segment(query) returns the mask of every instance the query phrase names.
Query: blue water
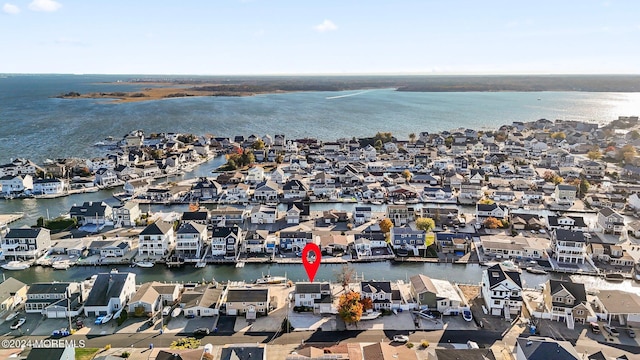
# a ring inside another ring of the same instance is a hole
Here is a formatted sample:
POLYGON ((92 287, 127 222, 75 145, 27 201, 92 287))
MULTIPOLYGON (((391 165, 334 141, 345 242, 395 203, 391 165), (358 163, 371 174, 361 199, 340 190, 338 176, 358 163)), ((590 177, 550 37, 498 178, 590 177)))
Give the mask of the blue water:
POLYGON ((85 99, 59 99, 50 97, 71 91, 90 92, 133 91, 150 85, 113 84, 118 80, 128 80, 136 76, 94 75, 8 75, 0 78, 0 163, 16 157, 25 157, 38 161, 48 158, 65 157, 87 157, 96 155, 98 150, 90 145, 109 136, 119 137, 134 129, 142 129, 148 132, 174 131, 201 134, 209 133, 222 136, 283 133, 291 138, 308 136, 328 140, 344 137, 372 136, 378 131, 389 131, 400 138, 408 138, 409 133, 430 132, 461 127, 493 129, 513 121, 529 121, 543 118, 608 122, 622 115, 640 115, 640 93, 524 92, 498 92, 424 93, 398 92, 391 89, 369 91, 353 96, 330 99, 326 98, 356 93, 360 91, 328 92, 306 92, 262 95, 249 97, 215 97, 183 98, 131 103, 115 104, 105 100, 85 99))

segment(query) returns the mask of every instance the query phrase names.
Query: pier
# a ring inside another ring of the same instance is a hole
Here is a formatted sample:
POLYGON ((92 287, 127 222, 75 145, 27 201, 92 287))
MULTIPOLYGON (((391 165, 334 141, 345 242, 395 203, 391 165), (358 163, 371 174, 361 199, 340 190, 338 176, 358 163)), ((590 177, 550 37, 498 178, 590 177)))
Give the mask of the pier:
POLYGON ((0 214, 0 226, 3 225, 7 225, 24 217, 25 213, 11 213, 9 214, 0 214))

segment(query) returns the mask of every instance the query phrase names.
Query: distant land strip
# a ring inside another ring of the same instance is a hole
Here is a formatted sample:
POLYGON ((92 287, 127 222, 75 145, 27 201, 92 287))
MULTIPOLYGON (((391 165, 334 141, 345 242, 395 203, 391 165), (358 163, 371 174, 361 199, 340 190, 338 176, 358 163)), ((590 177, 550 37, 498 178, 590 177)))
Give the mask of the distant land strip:
POLYGON ((102 99, 111 99, 115 102, 128 102, 199 96, 250 96, 259 94, 309 91, 338 91, 393 88, 398 91, 415 92, 490 92, 509 91, 526 92, 549 91, 612 92, 640 92, 640 75, 568 75, 454 76, 432 75, 418 76, 405 76, 241 76, 229 77, 213 76, 209 77, 203 76, 197 78, 155 77, 131 79, 109 84, 146 85, 150 87, 130 92, 96 92, 83 94, 71 91, 54 97, 68 99, 79 98, 102 99))

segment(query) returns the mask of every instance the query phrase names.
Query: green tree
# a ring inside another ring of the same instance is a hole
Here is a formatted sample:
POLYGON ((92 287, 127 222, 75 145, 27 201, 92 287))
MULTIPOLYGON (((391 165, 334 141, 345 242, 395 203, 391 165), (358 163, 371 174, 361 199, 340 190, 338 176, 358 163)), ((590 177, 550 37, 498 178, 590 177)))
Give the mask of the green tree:
POLYGON ((560 131, 561 132, 555 132, 551 134, 551 138, 555 140, 562 140, 566 139, 566 134, 564 132, 560 131))
POLYGON ((401 174, 406 181, 410 181, 410 180, 412 176, 411 172, 408 169, 404 169, 401 174))
POLYGON ((602 154, 600 150, 596 148, 592 150, 587 153, 587 157, 592 160, 598 160, 602 158, 602 154))
POLYGON ((633 145, 627 144, 618 150, 617 155, 617 160, 622 161, 625 163, 632 163, 634 159, 637 155, 637 151, 633 145))
POLYGON ((355 324, 360 321, 363 311, 363 305, 360 300, 360 293, 356 292, 346 292, 340 296, 339 300, 338 311, 338 315, 342 318, 345 323, 350 324, 355 324))
POLYGON ((378 139, 376 141, 375 139, 374 145, 375 149, 379 151, 382 149, 383 145, 383 144, 382 140, 378 139))
POLYGON ((415 143, 416 139, 416 134, 414 133, 410 133, 409 135, 409 139, 410 143, 415 143))
POLYGON ((433 219, 424 217, 420 217, 416 219, 416 228, 423 231, 428 232, 434 229, 435 227, 435 222, 433 219))
POLYGON ((453 136, 447 136, 449 137, 445 138, 445 145, 448 149, 449 148, 452 146, 454 140, 453 136))
POLYGON ((190 337, 187 337, 189 338, 181 338, 172 342, 170 345, 170 349, 197 349, 201 344, 201 340, 190 337))
POLYGON ((586 195, 589 190, 590 186, 590 184, 586 179, 582 179, 580 182, 578 189, 579 188, 580 195, 582 196, 586 195))
POLYGON ((393 137, 391 132, 378 132, 374 137, 375 141, 379 140, 383 143, 385 143, 393 141, 393 137))
POLYGON ((265 148, 265 145, 263 140, 262 139, 258 139, 252 144, 252 148, 255 150, 261 150, 265 148))
POLYGON ((638 130, 634 130, 630 132, 630 135, 632 140, 636 140, 640 139, 640 132, 638 130))

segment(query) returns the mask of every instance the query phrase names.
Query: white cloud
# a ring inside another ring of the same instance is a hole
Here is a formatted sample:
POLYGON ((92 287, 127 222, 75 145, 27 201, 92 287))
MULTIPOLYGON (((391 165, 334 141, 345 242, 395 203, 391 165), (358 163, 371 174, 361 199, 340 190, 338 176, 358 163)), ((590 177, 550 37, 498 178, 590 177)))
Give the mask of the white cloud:
POLYGON ((53 0, 34 0, 28 5, 29 9, 33 11, 48 12, 52 12, 56 11, 63 6, 59 3, 53 0))
POLYGON ((333 31, 337 30, 338 27, 330 20, 326 19, 320 24, 315 26, 314 29, 319 32, 324 32, 333 31))
POLYGON ((12 15, 20 13, 20 8, 17 6, 9 3, 5 3, 2 8, 2 11, 7 14, 11 14, 12 15))

